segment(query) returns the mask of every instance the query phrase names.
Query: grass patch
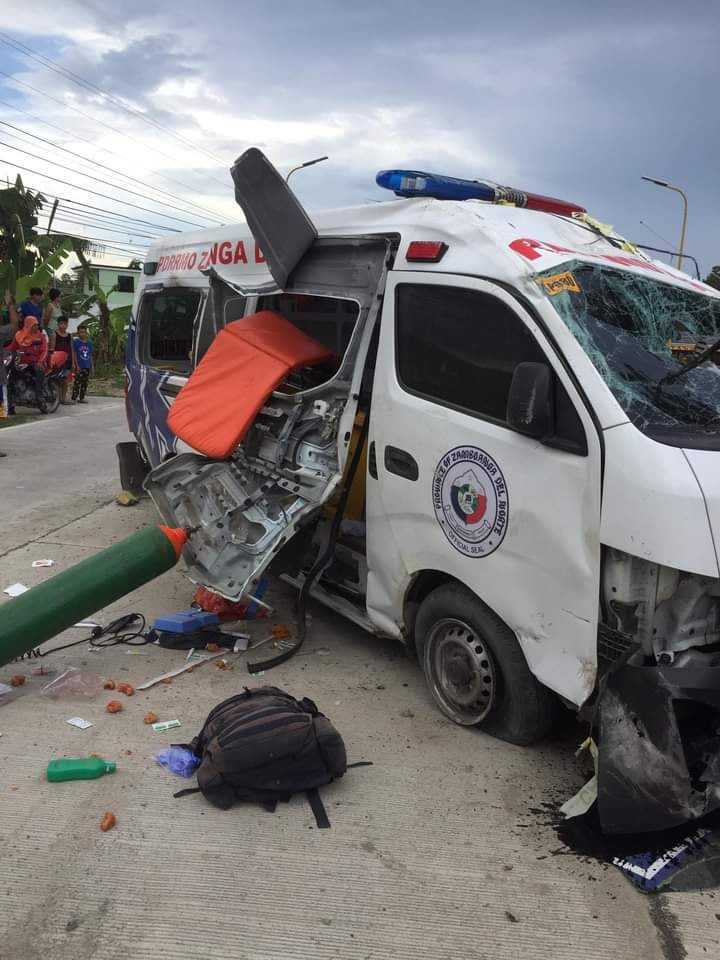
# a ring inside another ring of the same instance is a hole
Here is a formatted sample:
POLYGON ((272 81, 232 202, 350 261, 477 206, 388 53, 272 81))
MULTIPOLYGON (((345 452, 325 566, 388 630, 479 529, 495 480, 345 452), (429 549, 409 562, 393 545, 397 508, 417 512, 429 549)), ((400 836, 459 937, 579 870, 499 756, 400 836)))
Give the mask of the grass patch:
POLYGON ((36 414, 17 414, 0 419, 0 429, 34 421, 35 420, 41 419, 42 415, 38 413, 36 414))
POLYGON ((111 397, 124 397, 125 379, 123 363, 98 364, 93 371, 88 386, 88 395, 111 397))

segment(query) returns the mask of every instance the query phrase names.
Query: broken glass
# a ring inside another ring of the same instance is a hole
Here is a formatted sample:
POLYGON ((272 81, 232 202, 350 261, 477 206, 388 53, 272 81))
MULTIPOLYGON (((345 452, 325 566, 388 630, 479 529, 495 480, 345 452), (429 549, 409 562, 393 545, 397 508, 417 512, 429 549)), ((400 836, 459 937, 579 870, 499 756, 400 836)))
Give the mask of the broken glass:
POLYGON ((538 276, 551 302, 603 378, 624 411, 636 427, 654 439, 673 445, 704 449, 720 449, 720 367, 710 359, 694 368, 685 370, 682 377, 666 380, 667 376, 682 371, 684 362, 708 348, 720 335, 720 299, 618 269, 573 260, 538 276), (563 283, 553 284, 562 270, 563 283))

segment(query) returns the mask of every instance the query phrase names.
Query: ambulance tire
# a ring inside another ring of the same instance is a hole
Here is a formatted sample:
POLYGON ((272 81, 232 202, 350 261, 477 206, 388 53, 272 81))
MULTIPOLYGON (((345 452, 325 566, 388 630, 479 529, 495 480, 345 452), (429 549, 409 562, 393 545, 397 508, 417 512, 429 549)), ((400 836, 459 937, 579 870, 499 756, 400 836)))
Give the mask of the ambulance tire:
POLYGON ((501 619, 464 586, 452 582, 437 588, 424 599, 418 613, 415 632, 417 654, 433 697, 443 713, 460 725, 477 727, 498 738, 517 745, 528 745, 540 739, 550 731, 558 714, 559 702, 553 693, 537 681, 529 669, 526 659, 514 634, 501 619))

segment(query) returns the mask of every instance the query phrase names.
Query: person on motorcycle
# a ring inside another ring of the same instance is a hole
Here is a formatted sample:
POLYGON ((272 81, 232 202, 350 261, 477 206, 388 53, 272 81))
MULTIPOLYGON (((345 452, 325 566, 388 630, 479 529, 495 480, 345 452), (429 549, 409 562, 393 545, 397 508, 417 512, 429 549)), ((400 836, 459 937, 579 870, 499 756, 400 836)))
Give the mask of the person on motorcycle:
MULTIPOLYGON (((47 337, 40 328, 39 320, 33 314, 26 314, 22 329, 16 332, 10 348, 15 355, 14 364, 26 364, 33 372, 36 400, 39 409, 42 414, 48 413, 44 398, 45 382, 45 365, 48 349, 48 341, 47 337)), ((17 375, 17 370, 11 370, 10 395, 13 395, 13 381, 17 375)), ((8 412, 14 414, 14 405, 10 405, 8 412)))

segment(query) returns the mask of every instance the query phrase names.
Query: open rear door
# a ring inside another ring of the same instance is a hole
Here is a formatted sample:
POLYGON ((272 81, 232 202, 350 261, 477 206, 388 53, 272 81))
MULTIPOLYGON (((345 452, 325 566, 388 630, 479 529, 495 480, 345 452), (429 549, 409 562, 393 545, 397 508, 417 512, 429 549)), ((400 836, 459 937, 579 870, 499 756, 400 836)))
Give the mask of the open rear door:
MULTIPOLYGON (((339 485, 346 464, 366 360, 384 289, 387 264, 394 240, 377 236, 317 239, 294 266, 280 296, 296 301, 297 312, 287 317, 299 324, 308 299, 325 299, 339 308, 332 314, 324 314, 309 334, 323 340, 322 331, 330 317, 353 317, 343 349, 334 351, 335 360, 325 382, 284 382, 268 397, 242 440, 226 459, 212 459, 193 453, 181 453, 153 469, 144 484, 166 522, 192 531, 183 555, 191 579, 233 600, 249 594, 276 553, 317 515, 339 485)), ((213 279, 217 300, 242 293, 217 274, 213 279)), ((239 372, 224 401, 225 410, 242 397, 243 382, 239 372)), ((282 301, 272 308, 282 311, 282 301)))
POLYGON ((261 151, 256 148, 250 148, 237 159, 231 170, 232 177, 235 187, 235 199, 244 212, 249 228, 262 250, 269 269, 279 288, 284 289, 290 274, 316 239, 317 232, 311 220, 285 181, 261 151))

